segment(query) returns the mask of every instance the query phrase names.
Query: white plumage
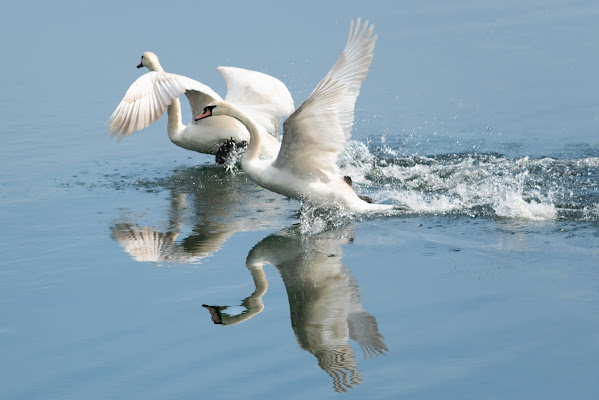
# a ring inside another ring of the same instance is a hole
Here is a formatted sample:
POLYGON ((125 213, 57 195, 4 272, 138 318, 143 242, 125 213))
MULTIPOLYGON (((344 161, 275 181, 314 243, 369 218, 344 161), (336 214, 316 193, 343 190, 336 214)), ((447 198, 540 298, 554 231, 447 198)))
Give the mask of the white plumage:
MULTIPOLYGON (((124 137, 144 128, 157 120, 167 111, 169 119, 167 129, 170 140, 183 148, 209 154, 216 154, 220 146, 228 139, 232 139, 236 142, 248 141, 250 137, 246 128, 233 118, 223 116, 211 121, 192 121, 187 125, 183 125, 179 97, 185 94, 189 102, 193 116, 197 115, 208 103, 223 99, 209 87, 185 76, 164 72, 155 53, 145 52, 137 68, 146 67, 151 71, 136 80, 127 91, 124 97, 108 121, 108 131, 114 136, 118 135, 120 140, 124 137)), ((260 152, 262 158, 272 158, 277 154, 280 144, 275 138, 278 134, 278 126, 282 118, 294 111, 293 99, 285 85, 276 78, 259 72, 233 67, 218 67, 217 71, 222 75, 226 82, 228 90, 226 99, 250 115, 257 123, 265 145, 260 152)))
POLYGON ((373 33, 373 26, 369 26, 367 22, 362 26, 359 18, 355 25, 351 23, 349 38, 343 51, 336 63, 316 87, 309 97, 285 122, 281 148, 275 160, 261 160, 259 156, 262 143, 259 125, 254 119, 240 108, 226 101, 213 101, 196 120, 211 119, 206 117, 227 115, 235 118, 247 127, 251 137, 248 148, 242 160, 242 167, 249 177, 261 186, 291 198, 323 208, 341 208, 359 212, 382 211, 393 209, 391 205, 370 204, 358 197, 351 187, 339 173, 337 163, 339 155, 344 149, 353 125, 355 103, 360 91, 361 83, 365 78, 372 60, 376 37, 373 33))
POLYGON ((213 101, 222 99, 217 93, 207 86, 187 77, 171 73, 152 71, 141 76, 130 86, 121 102, 109 119, 110 123, 108 130, 114 135, 118 134, 120 139, 146 127, 161 117, 173 100, 186 93, 193 112, 200 110, 207 104, 213 101))
POLYGON ((377 36, 372 34, 373 26, 368 27, 368 22, 360 29, 360 19, 355 26, 351 21, 349 38, 344 50, 335 64, 317 86, 309 97, 287 120, 284 124, 285 135, 282 147, 273 166, 305 173, 311 173, 318 171, 334 175, 339 175, 337 164, 338 156, 345 148, 346 140, 350 138, 353 124, 355 103, 360 91, 361 83, 366 77, 372 58, 377 36))

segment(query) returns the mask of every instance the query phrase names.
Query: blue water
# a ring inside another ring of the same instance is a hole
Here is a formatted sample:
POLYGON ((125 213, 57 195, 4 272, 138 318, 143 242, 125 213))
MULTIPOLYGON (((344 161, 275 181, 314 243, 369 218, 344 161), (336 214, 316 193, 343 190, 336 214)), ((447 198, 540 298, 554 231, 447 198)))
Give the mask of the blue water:
POLYGON ((599 395, 599 113, 597 71, 599 5, 591 1, 471 2, 303 2, 294 6, 261 0, 252 2, 25 2, 4 5, 0 18, 2 65, 0 184, 0 399, 68 399, 307 398, 596 399, 599 395), (254 185, 240 170, 229 172, 213 165, 212 157, 182 150, 168 141, 165 118, 118 143, 105 134, 105 123, 131 83, 143 72, 135 68, 143 51, 155 51, 166 70, 193 77, 224 95, 226 87, 214 67, 227 64, 264 71, 286 82, 298 107, 336 59, 345 42, 350 20, 359 16, 372 21, 379 36, 372 66, 358 99, 352 140, 340 167, 355 180, 356 190, 381 202, 402 205, 400 216, 365 218, 330 217, 254 185))

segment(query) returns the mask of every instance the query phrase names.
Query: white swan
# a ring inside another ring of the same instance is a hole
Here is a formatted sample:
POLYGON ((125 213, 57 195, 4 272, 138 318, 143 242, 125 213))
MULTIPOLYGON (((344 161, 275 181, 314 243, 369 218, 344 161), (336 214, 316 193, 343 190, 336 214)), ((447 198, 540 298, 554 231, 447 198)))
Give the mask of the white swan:
POLYGON ((355 102, 359 94, 361 83, 365 78, 372 60, 376 37, 372 34, 373 26, 368 27, 368 21, 361 27, 359 18, 356 24, 352 21, 348 41, 341 55, 333 67, 317 86, 309 97, 285 122, 281 148, 275 160, 260 160, 259 155, 263 142, 257 122, 240 108, 226 101, 211 102, 195 120, 202 120, 208 117, 228 115, 238 120, 247 127, 251 138, 247 149, 242 159, 241 165, 249 177, 262 187, 320 208, 341 208, 358 212, 381 211, 393 209, 392 205, 371 204, 359 197, 340 173, 337 164, 338 155, 344 148, 347 140, 350 136, 353 123, 355 102))
MULTIPOLYGON (((192 117, 196 115, 210 102, 223 99, 207 85, 184 76, 164 72, 155 53, 145 51, 137 68, 146 67, 151 71, 136 80, 131 86, 109 120, 108 131, 114 136, 119 134, 119 141, 125 136, 148 126, 155 121, 167 110, 168 116, 167 130, 170 140, 178 146, 202 153, 217 154, 227 139, 237 143, 250 140, 250 136, 246 128, 236 120, 227 116, 221 116, 213 120, 195 122, 192 117), (187 126, 183 125, 179 97, 182 93, 186 95, 191 106, 192 120, 187 126)), ((223 76, 227 85, 227 93, 226 100, 234 104, 249 115, 257 122, 258 131, 262 141, 262 147, 259 152, 260 158, 274 158, 279 150, 280 142, 274 137, 278 135, 278 126, 282 118, 293 112, 294 106, 292 97, 285 85, 277 79, 262 73, 234 67, 218 67, 217 71, 223 76)))

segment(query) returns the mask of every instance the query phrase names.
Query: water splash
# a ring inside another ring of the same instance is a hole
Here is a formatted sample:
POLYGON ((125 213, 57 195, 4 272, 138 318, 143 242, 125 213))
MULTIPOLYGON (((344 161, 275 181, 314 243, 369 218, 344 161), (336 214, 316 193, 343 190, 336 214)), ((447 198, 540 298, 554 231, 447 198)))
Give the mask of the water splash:
POLYGON ((356 220, 359 216, 347 210, 330 209, 322 210, 309 205, 304 204, 301 209, 299 215, 299 225, 300 233, 304 235, 315 235, 325 231, 334 230, 348 224, 351 220, 356 220))
MULTIPOLYGON (((535 221, 572 221, 599 222, 599 148, 586 145, 564 146, 559 152, 541 156, 506 156, 500 153, 464 151, 425 155, 410 153, 413 149, 399 138, 380 140, 371 138, 366 142, 350 141, 345 152, 340 157, 341 173, 352 178, 357 193, 371 197, 374 202, 399 205, 402 209, 392 215, 460 215, 498 219, 517 219, 535 221)), ((227 196, 239 196, 254 199, 258 193, 269 193, 265 191, 254 192, 255 184, 247 179, 239 165, 239 154, 235 153, 227 160, 226 166, 183 166, 166 173, 165 168, 151 169, 145 164, 134 163, 125 167, 112 169, 108 174, 106 162, 96 162, 98 174, 85 171, 58 185, 71 190, 106 188, 113 190, 135 189, 153 193, 168 191, 188 192, 208 202, 218 200, 213 192, 227 186, 227 196)), ((330 227, 335 227, 357 216, 344 213, 324 213, 308 208, 303 209, 299 216, 305 233, 317 233, 330 227)), ((247 205, 241 206, 239 200, 231 202, 236 205, 235 215, 248 215, 247 205)), ((260 211, 271 208, 270 204, 252 200, 247 203, 259 207, 260 211)), ((498 147, 508 150, 517 146, 502 142, 498 147)), ((276 195, 268 201, 278 202, 276 195)))
POLYGON ((497 153, 454 153, 425 156, 415 155, 407 156, 383 143, 377 146, 351 141, 340 159, 342 172, 353 177, 358 192, 364 191, 376 201, 404 205, 406 214, 431 215, 449 214, 530 220, 535 221, 570 220, 598 220, 597 205, 599 198, 599 157, 587 157, 568 159, 545 157, 534 159, 527 156, 511 159, 497 153))

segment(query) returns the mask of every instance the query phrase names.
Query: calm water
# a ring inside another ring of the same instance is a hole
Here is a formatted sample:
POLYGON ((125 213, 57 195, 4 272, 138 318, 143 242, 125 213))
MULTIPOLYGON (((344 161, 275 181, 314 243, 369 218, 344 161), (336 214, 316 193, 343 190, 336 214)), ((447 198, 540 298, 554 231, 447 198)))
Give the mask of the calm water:
POLYGON ((599 86, 596 67, 599 63, 599 5, 592 1, 448 2, 437 0, 417 3, 305 2, 293 9, 268 1, 234 3, 160 2, 23 2, 5 5, 0 20, 2 67, 0 174, 0 399, 372 398, 529 399, 596 399, 599 395, 599 86), (155 51, 166 70, 195 78, 224 94, 225 86, 214 68, 221 64, 264 70, 286 82, 298 107, 334 62, 345 42, 350 20, 359 16, 373 21, 379 36, 373 64, 358 101, 353 139, 340 163, 360 191, 380 202, 403 205, 400 216, 358 219, 323 215, 254 185, 240 170, 230 173, 212 165, 212 158, 179 149, 167 140, 165 118, 119 143, 105 135, 105 122, 139 72, 135 67, 143 50, 155 51))

